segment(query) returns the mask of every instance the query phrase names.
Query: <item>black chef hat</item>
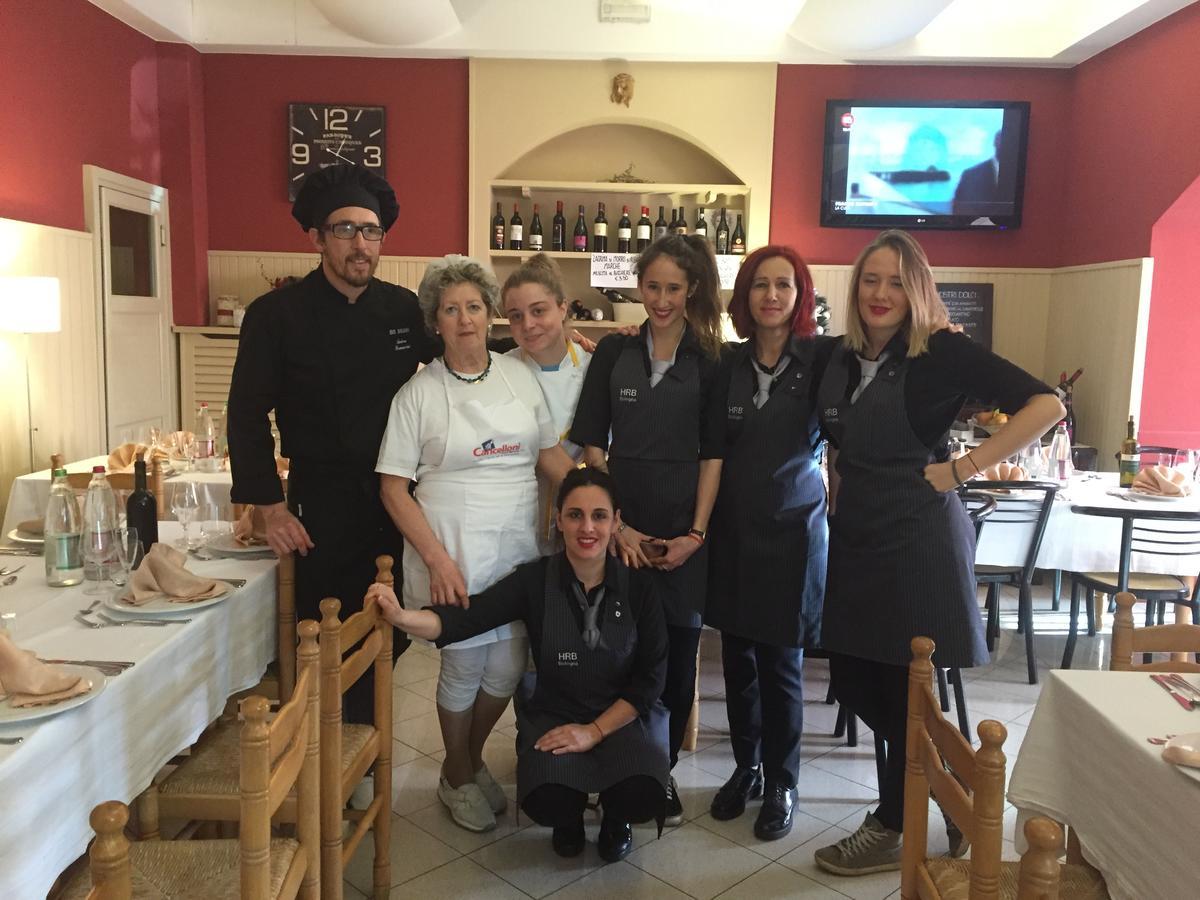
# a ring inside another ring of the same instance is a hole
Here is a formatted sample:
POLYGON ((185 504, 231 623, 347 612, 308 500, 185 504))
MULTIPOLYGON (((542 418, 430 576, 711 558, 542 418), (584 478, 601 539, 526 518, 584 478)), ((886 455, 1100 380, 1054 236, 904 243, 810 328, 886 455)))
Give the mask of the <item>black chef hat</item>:
POLYGON ((292 208, 292 215, 305 230, 321 227, 331 212, 344 207, 356 207, 368 209, 376 213, 383 228, 388 230, 398 217, 399 208, 392 187, 382 178, 361 166, 340 164, 327 167, 311 174, 306 178, 292 208))

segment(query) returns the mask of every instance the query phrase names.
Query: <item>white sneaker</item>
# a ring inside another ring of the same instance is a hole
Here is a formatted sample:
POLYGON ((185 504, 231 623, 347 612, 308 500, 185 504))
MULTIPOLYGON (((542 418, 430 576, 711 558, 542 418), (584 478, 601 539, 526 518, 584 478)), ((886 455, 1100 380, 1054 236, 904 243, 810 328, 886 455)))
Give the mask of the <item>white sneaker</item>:
POLYGON ((474 780, 485 796, 494 814, 498 815, 504 812, 507 806, 507 798, 502 788, 495 780, 484 763, 482 768, 475 773, 474 780))
POLYGON ((438 798, 447 808, 456 824, 471 832, 482 832, 495 829, 497 822, 487 799, 477 784, 470 782, 457 789, 450 786, 444 775, 440 780, 437 792, 438 798))
POLYGON ((372 774, 367 774, 355 787, 353 791, 348 804, 351 809, 358 810, 366 810, 374 798, 374 778, 372 774))

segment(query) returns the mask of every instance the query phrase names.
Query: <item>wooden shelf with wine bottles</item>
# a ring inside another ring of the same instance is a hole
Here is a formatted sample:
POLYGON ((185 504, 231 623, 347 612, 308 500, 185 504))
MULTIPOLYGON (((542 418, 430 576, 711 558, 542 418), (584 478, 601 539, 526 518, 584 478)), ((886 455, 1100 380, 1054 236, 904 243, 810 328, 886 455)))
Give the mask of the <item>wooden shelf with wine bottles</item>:
POLYGON ((749 187, 739 184, 701 184, 634 182, 598 182, 510 179, 501 179, 491 181, 493 194, 518 192, 522 197, 530 197, 533 193, 560 192, 565 194, 584 193, 605 193, 630 196, 650 196, 663 195, 685 197, 696 197, 703 195, 705 205, 711 205, 718 196, 739 197, 749 195, 749 187))

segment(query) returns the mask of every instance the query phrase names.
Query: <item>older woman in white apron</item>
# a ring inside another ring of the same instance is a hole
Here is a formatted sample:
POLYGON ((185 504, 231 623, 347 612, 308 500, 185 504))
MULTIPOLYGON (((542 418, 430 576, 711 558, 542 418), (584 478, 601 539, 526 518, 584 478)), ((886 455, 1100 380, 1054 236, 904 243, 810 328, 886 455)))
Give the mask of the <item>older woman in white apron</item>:
MULTIPOLYGON (((522 361, 538 381, 555 428, 565 452, 577 463, 582 461, 584 448, 566 439, 592 353, 569 337, 564 326, 568 309, 561 273, 551 258, 540 252, 524 263, 507 278, 501 292, 501 309, 509 324, 511 335, 518 346, 506 354, 522 361)), ((557 550, 557 536, 554 526, 554 493, 546 478, 539 478, 539 544, 542 554, 549 554, 557 550)))
MULTIPOLYGON (((460 256, 430 264, 417 295, 428 327, 443 338, 446 352, 410 380, 394 399, 378 462, 384 503, 405 539, 403 566, 405 601, 409 606, 466 604, 470 596, 537 556, 537 468, 556 484, 572 464, 563 452, 536 381, 520 362, 488 352, 486 341, 498 294, 497 281, 476 262, 460 256)), ((484 742, 505 708, 526 665, 527 649, 523 625, 506 624, 443 650, 437 693, 438 712, 446 754, 438 794, 457 824, 473 832, 492 829, 507 800, 481 759, 484 742)))
POLYGON ((535 822, 553 828, 553 847, 560 856, 576 856, 584 849, 583 816, 589 794, 598 792, 603 815, 599 836, 600 857, 614 863, 628 854, 632 846, 631 823, 655 820, 662 827, 668 780, 668 716, 659 698, 665 678, 667 635, 661 607, 645 574, 631 571, 606 552, 615 517, 612 478, 597 469, 583 468, 567 474, 557 499, 556 519, 564 540, 564 552, 519 567, 514 573, 472 599, 469 608, 433 607, 423 610, 401 609, 391 589, 377 584, 370 593, 396 627, 441 646, 519 620, 527 626, 537 670, 536 685, 521 694, 517 707, 518 803, 535 822))

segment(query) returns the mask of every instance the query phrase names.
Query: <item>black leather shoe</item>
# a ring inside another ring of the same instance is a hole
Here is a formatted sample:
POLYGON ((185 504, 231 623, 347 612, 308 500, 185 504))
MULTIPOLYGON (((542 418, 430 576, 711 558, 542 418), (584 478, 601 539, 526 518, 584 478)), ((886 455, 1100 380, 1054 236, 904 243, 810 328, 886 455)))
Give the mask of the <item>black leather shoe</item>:
POLYGON ((711 803, 710 814, 714 820, 732 820, 743 814, 747 801, 755 799, 762 795, 763 781, 761 767, 747 768, 739 766, 730 778, 717 793, 711 803))
POLYGON ((614 821, 606 814, 602 820, 598 838, 598 851, 601 858, 607 862, 614 863, 623 859, 631 852, 633 838, 630 824, 614 821))
POLYGON ((792 830, 797 792, 795 788, 790 788, 782 783, 775 782, 766 784, 763 803, 754 826, 755 835, 761 840, 767 841, 779 839, 787 835, 792 830))
POLYGON ((585 837, 584 826, 582 820, 578 824, 564 827, 554 827, 552 837, 552 846, 557 855, 568 858, 578 856, 583 852, 585 845, 585 837))
POLYGON ((664 826, 678 826, 682 824, 683 816, 682 804, 678 794, 678 788, 673 776, 671 776, 667 787, 666 796, 664 826))

